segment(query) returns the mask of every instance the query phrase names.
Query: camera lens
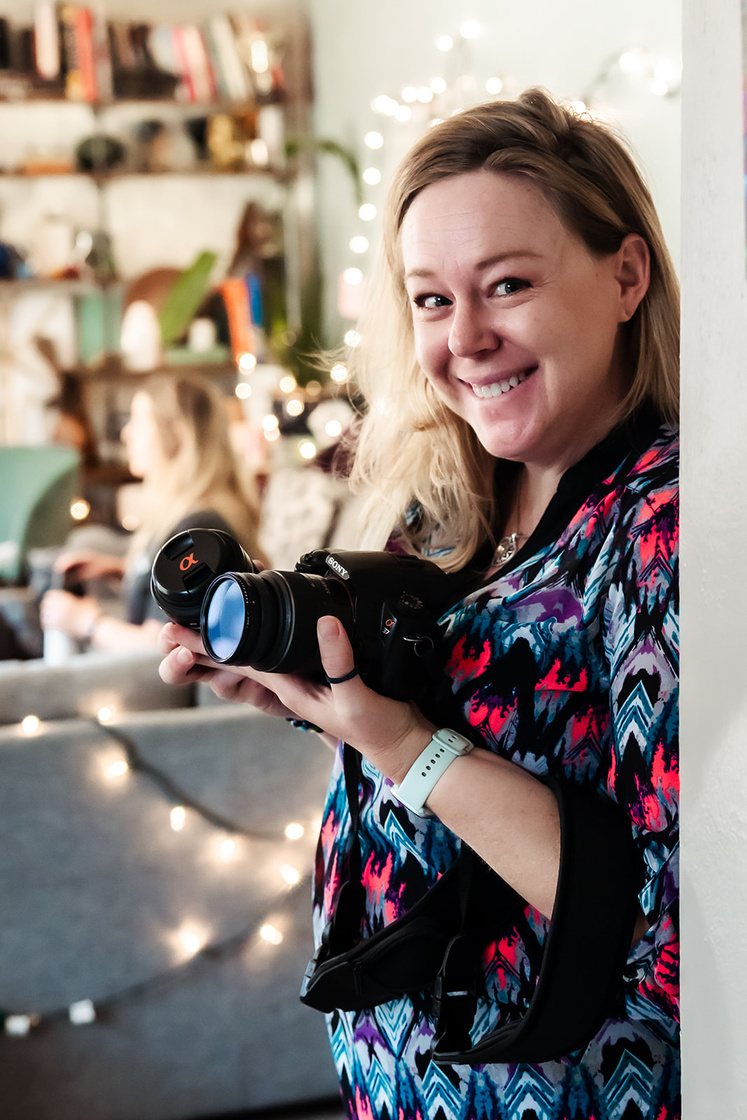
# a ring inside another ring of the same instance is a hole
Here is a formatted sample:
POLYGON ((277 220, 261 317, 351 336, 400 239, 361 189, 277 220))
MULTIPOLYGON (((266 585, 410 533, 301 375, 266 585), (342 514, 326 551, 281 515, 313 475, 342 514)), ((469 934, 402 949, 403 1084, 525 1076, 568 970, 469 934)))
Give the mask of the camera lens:
POLYGON ((201 633, 208 656, 219 663, 251 666, 262 671, 275 672, 311 672, 321 668, 315 624, 322 615, 332 614, 340 620, 348 633, 352 635, 353 613, 350 595, 338 579, 294 572, 265 571, 260 573, 229 573, 218 577, 208 588, 202 607, 201 633))

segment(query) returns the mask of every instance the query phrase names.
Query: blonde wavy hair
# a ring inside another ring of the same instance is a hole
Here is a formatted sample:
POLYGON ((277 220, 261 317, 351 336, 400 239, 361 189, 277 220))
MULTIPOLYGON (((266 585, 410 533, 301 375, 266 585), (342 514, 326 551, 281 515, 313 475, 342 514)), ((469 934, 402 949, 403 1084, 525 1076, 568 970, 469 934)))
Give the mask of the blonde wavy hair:
POLYGON ((357 433, 352 483, 370 494, 363 516, 365 545, 380 548, 394 531, 409 551, 417 552, 434 541, 446 551, 439 562, 450 571, 462 567, 501 524, 500 496, 494 493, 494 460, 482 447, 471 428, 440 401, 415 358, 411 314, 404 283, 399 237, 404 217, 417 194, 441 179, 482 169, 524 177, 536 187, 566 225, 596 255, 614 254, 627 234, 639 234, 647 244, 651 260, 650 286, 634 316, 624 327, 629 384, 615 421, 622 421, 648 402, 665 422, 677 423, 679 399, 679 287, 652 198, 628 150, 608 127, 555 101, 544 90, 530 89, 516 99, 480 104, 438 123, 420 139, 400 165, 389 191, 384 218, 382 256, 359 332, 361 343, 346 356, 350 372, 366 403, 357 433))
POLYGON ((140 387, 151 403, 161 455, 159 468, 143 481, 143 518, 131 541, 130 555, 162 542, 164 531, 192 512, 209 509, 219 513, 251 556, 265 561, 259 542, 259 506, 253 480, 240 462, 231 444, 228 412, 220 390, 196 375, 156 374, 147 378, 140 387))

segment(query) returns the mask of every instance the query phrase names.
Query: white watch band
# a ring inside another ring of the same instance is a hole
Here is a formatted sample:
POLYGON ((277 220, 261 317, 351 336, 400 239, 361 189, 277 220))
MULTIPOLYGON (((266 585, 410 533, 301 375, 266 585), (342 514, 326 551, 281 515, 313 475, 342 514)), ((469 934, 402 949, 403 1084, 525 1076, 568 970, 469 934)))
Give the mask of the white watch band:
POLYGON ((428 746, 414 762, 400 785, 392 787, 395 795, 408 809, 421 816, 431 816, 432 814, 425 804, 433 788, 451 763, 457 758, 470 752, 474 746, 470 741, 460 734, 450 729, 439 729, 434 733, 428 746))

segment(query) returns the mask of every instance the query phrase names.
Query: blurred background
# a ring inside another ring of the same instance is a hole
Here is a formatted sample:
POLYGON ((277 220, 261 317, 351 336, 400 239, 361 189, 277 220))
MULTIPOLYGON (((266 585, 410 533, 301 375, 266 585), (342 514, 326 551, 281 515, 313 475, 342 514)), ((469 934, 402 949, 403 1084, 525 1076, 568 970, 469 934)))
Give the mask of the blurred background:
MULTIPOLYGON (((376 258, 381 210, 389 177, 408 147, 433 121, 469 104, 539 85, 612 123, 627 137, 653 192, 676 265, 680 258, 680 1, 474 0, 466 6, 438 0, 358 4, 345 0, 232 0, 226 7, 197 0, 88 4, 0 0, 0 838, 0 890, 6 903, 0 925, 0 1101, 9 1120, 181 1120, 309 1108, 335 1098, 335 1084, 322 1018, 298 1004, 298 988, 310 950, 309 874, 330 759, 298 732, 220 705, 199 689, 177 693, 158 682, 155 650, 97 649, 85 633, 53 649, 42 631, 39 607, 63 551, 83 547, 124 557, 148 515, 148 488, 134 469, 122 434, 135 396, 153 373, 202 380, 221 396, 235 456, 257 499, 260 547, 273 567, 287 568, 314 546, 356 547, 355 506, 334 453, 355 415, 344 361, 316 356, 350 346, 376 258)), ((87 586, 115 619, 126 611, 117 589, 87 586)))

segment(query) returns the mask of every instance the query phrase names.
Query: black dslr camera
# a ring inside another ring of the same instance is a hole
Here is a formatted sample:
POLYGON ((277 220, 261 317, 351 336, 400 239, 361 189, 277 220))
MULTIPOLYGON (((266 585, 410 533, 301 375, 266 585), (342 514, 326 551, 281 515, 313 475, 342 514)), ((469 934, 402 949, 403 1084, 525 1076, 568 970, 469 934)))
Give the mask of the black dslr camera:
POLYGON ((381 552, 316 550, 301 557, 294 571, 260 571, 233 537, 219 530, 193 529, 174 536, 160 550, 152 567, 151 590, 157 603, 173 621, 200 632, 207 654, 219 664, 251 666, 261 671, 318 675, 323 680, 316 633, 317 620, 324 615, 337 616, 351 640, 360 677, 374 690, 393 699, 419 699, 428 681, 424 658, 433 647, 437 631, 436 620, 451 600, 451 580, 433 561, 381 552))

